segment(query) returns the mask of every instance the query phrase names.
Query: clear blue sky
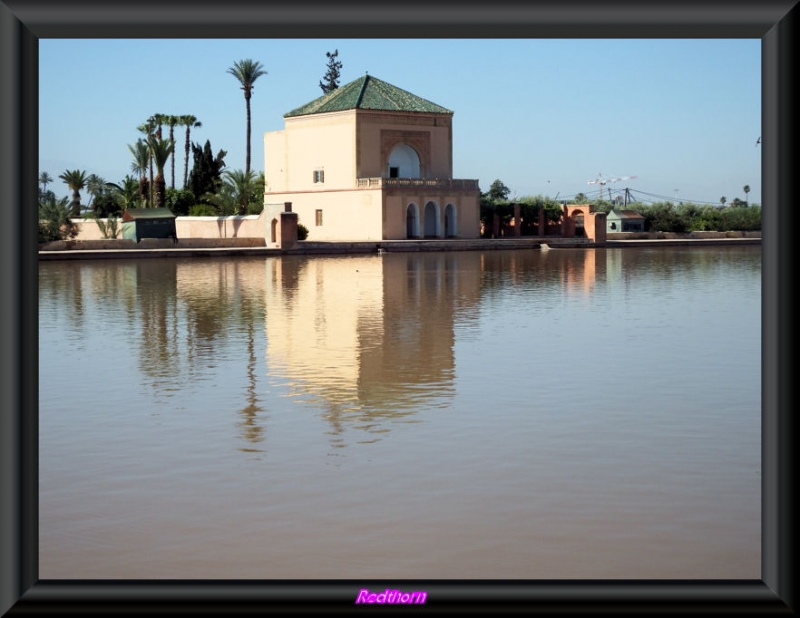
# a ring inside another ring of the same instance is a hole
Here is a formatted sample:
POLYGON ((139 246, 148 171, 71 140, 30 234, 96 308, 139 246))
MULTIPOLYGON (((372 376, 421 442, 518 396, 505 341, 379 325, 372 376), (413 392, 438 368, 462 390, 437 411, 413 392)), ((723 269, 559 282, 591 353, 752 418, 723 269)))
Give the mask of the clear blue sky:
MULTIPOLYGON (((743 185, 751 186, 750 202, 761 203, 761 146, 755 146, 761 132, 761 43, 760 39, 260 39, 133 39, 129 40, 43 39, 39 41, 40 75, 39 169, 56 179, 51 187, 59 197, 70 193, 58 176, 68 169, 81 169, 117 183, 129 172, 132 159, 127 147, 142 135, 135 129, 154 113, 195 115, 204 125, 192 131, 192 140, 226 150, 227 169, 245 169, 245 101, 237 80, 226 71, 236 61, 248 58, 261 62, 268 73, 256 80, 252 101, 252 169, 263 172, 263 132, 283 129, 283 114, 322 95, 319 83, 326 70, 326 52, 338 49, 342 68, 340 86, 367 73, 454 111, 453 128, 453 173, 456 178, 478 179, 483 192, 499 178, 519 197, 540 194, 559 198, 598 192, 588 181, 599 177, 637 176, 609 185, 616 191, 629 187, 635 196, 712 203, 744 197, 743 185)), ((182 144, 176 162, 176 186, 182 185, 183 151, 182 144)))

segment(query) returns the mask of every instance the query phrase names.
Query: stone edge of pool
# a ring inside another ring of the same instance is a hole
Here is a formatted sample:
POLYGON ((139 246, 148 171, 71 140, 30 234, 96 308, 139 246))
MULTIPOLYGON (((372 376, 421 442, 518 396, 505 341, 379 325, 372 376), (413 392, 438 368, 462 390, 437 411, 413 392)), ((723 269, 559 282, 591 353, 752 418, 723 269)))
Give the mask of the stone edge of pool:
POLYGON ((600 247, 590 240, 577 238, 482 239, 460 240, 456 239, 365 241, 299 241, 297 247, 292 249, 251 244, 221 244, 217 238, 204 243, 202 239, 192 239, 188 242, 157 239, 143 239, 138 245, 132 241, 124 248, 108 248, 113 241, 63 241, 51 243, 38 249, 39 260, 136 258, 149 257, 193 257, 247 255, 321 255, 449 251, 534 249, 541 250, 543 245, 549 249, 642 247, 665 246, 761 245, 761 237, 738 237, 730 238, 633 239, 629 240, 608 240, 600 247))

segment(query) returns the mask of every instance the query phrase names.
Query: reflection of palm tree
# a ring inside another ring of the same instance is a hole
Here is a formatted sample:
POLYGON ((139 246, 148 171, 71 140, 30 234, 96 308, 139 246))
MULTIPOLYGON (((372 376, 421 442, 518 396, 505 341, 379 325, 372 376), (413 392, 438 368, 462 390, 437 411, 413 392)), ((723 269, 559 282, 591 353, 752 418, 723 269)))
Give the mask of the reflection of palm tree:
MULTIPOLYGON (((256 369, 256 358, 254 342, 254 321, 253 316, 248 316, 247 320, 248 340, 248 357, 247 374, 248 378, 247 397, 247 405, 240 411, 242 419, 239 425, 242 429, 244 439, 253 444, 263 441, 263 428, 257 423, 258 415, 265 410, 260 406, 257 393, 255 367, 256 369)), ((246 451, 255 449, 242 449, 246 451)))
POLYGON ((153 386, 157 387, 160 378, 176 379, 184 367, 178 352, 177 332, 174 325, 176 321, 177 265, 170 260, 163 264, 159 261, 143 260, 136 264, 135 288, 136 294, 136 312, 141 323, 140 352, 139 360, 142 371, 153 379, 153 386), (170 330, 170 318, 174 327, 170 330))

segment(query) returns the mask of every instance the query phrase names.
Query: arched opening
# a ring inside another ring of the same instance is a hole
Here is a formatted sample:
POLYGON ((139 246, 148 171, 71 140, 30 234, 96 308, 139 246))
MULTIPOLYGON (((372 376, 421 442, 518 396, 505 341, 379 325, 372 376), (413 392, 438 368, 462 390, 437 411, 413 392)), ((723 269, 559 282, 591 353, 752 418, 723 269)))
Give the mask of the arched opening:
POLYGON ((440 236, 439 227, 439 206, 434 202, 430 201, 426 203, 424 211, 424 238, 437 238, 440 236))
POLYGON ((445 222, 445 238, 457 237, 457 220, 455 207, 452 203, 448 203, 445 209, 445 214, 444 218, 445 222))
POLYGON ((579 211, 574 214, 574 229, 576 237, 584 237, 586 236, 584 224, 584 213, 579 211))
POLYGON ((407 205, 406 222, 406 233, 408 239, 419 237, 419 218, 418 207, 414 202, 407 205))
POLYGON ((393 149, 389 156, 388 163, 387 178, 420 178, 420 160, 416 150, 405 144, 398 144, 393 149))
POLYGON ((271 222, 271 242, 276 244, 277 240, 277 229, 278 223, 277 219, 273 219, 271 222))

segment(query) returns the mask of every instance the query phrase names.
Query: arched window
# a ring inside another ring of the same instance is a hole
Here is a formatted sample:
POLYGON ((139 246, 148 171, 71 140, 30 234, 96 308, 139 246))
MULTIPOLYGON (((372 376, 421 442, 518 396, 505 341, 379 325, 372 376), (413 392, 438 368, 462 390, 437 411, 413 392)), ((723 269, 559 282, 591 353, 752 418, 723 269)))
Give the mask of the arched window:
POLYGON ((412 148, 405 144, 399 144, 394 147, 389 157, 387 175, 388 178, 420 178, 420 161, 417 152, 412 148))

